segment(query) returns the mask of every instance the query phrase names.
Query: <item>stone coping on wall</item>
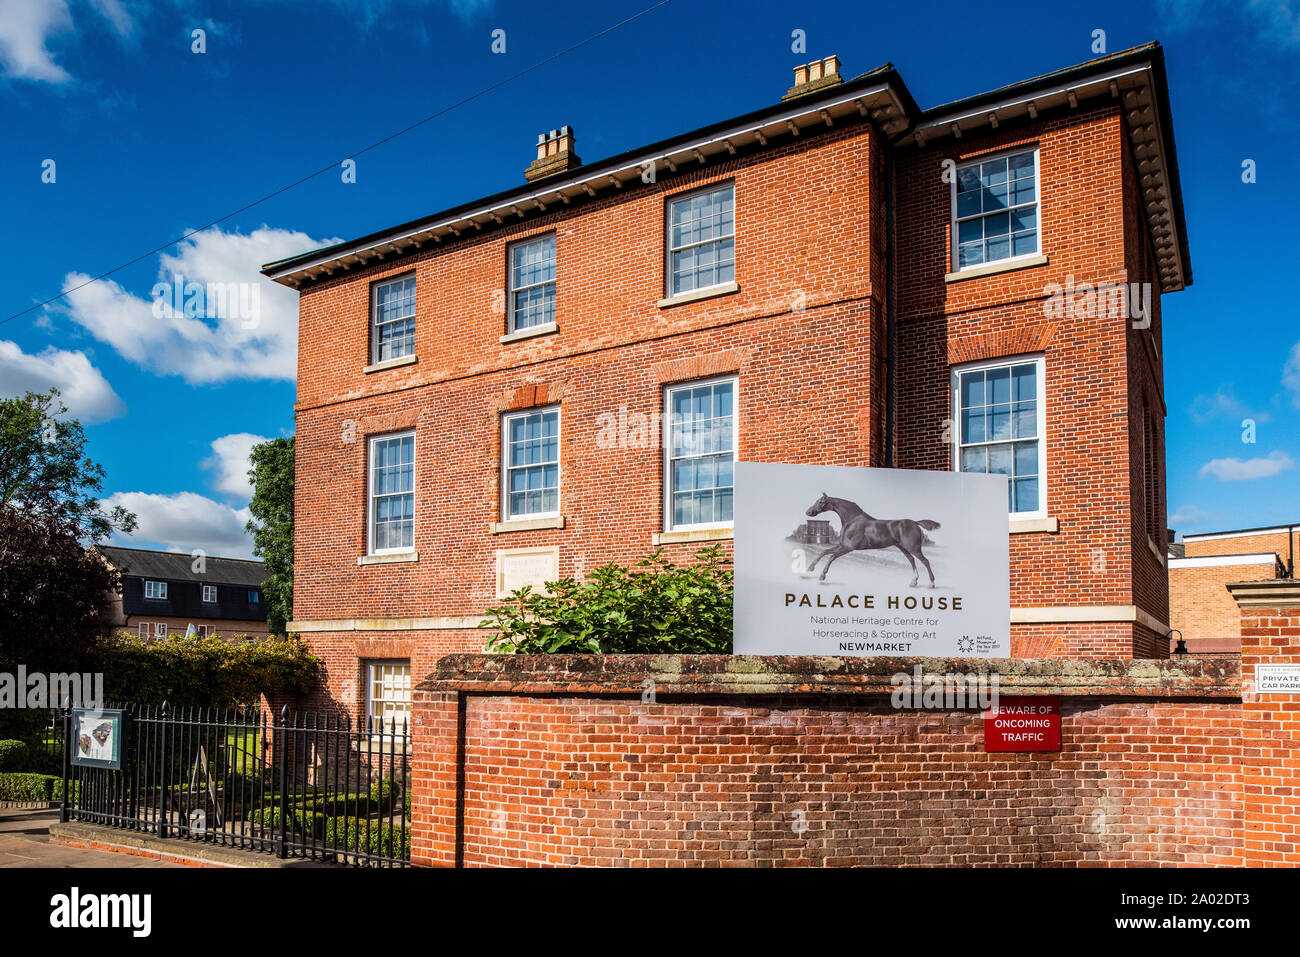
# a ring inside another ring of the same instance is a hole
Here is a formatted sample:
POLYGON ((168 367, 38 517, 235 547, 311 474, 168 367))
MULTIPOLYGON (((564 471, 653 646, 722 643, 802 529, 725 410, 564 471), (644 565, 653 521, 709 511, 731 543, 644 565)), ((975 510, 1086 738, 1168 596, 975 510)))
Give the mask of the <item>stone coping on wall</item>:
POLYGON ((417 691, 504 694, 640 694, 647 690, 646 679, 652 679, 656 694, 723 695, 870 695, 891 693, 896 673, 914 674, 918 665, 923 674, 998 675, 999 694, 1167 698, 1182 697, 1240 699, 1240 663, 1228 658, 1114 659, 1082 658, 1013 659, 895 657, 676 655, 563 655, 457 654, 440 658, 433 672, 417 685, 417 691))

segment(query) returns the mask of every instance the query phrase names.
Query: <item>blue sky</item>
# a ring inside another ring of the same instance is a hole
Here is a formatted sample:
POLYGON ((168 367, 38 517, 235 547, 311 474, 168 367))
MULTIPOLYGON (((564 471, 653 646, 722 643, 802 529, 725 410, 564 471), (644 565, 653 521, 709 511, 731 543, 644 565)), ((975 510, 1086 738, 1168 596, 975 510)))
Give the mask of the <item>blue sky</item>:
POLYGON ((520 183, 538 132, 564 124, 575 126, 579 153, 590 161, 772 103, 790 83, 793 64, 836 52, 850 76, 892 60, 923 108, 1092 58, 1093 31, 1102 29, 1110 52, 1155 39, 1165 45, 1196 284, 1164 299, 1170 525, 1185 532, 1300 520, 1300 336, 1290 278, 1296 274, 1300 71, 1300 15, 1281 2, 1102 2, 1077 11, 1034 3, 746 3, 671 2, 358 158, 356 183, 343 183, 336 165, 365 146, 473 94, 649 6, 655 1, 543 4, 480 0, 257 0, 206 4, 181 0, 0 0, 0 251, 0 320, 43 301, 328 165, 335 169, 224 221, 219 227, 0 325, 0 395, 57 384, 87 427, 91 455, 107 468, 106 495, 140 514, 139 544, 246 556, 246 450, 256 438, 293 434, 296 296, 256 276, 256 264, 419 216, 520 183), (205 318, 154 313, 154 286, 178 273, 194 281, 241 282, 257 308, 205 318), (807 55, 790 50, 794 30, 806 32, 807 55), (1255 160, 1257 183, 1241 182, 1245 159, 1255 160), (1255 442, 1243 442, 1245 418, 1255 420, 1255 442), (491 50, 496 30, 505 30, 505 53, 491 50), (194 30, 204 30, 205 52, 194 52, 194 30))

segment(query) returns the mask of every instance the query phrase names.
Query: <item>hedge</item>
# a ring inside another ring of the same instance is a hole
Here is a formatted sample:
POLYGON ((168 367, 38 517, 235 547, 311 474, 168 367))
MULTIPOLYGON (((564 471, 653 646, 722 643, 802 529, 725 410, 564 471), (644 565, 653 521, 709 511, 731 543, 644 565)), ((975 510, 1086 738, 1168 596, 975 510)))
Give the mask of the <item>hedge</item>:
POLYGON ((30 756, 30 750, 27 744, 18 740, 0 740, 0 772, 11 772, 32 770, 27 766, 30 756))
MULTIPOLYGON (((61 776, 27 773, 0 773, 0 801, 15 802, 30 802, 61 801, 63 796, 63 781, 61 776)), ((77 782, 73 782, 75 796, 75 789, 77 782)))
POLYGON ((386 822, 354 817, 334 817, 326 820, 324 826, 324 842, 327 848, 336 848, 342 851, 357 851, 379 856, 409 859, 409 828, 395 825, 386 822), (389 844, 391 838, 391 851, 389 844))
MULTIPOLYGON (((292 831, 296 836, 321 838, 324 828, 325 815, 315 812, 309 812, 296 808, 290 808, 289 819, 294 824, 292 831)), ((279 807, 264 807, 250 811, 245 818, 248 822, 278 831, 280 827, 281 815, 279 807)))
POLYGON ((156 704, 167 701, 173 709, 186 706, 225 707, 255 701, 262 695, 304 693, 315 687, 320 663, 299 639, 265 639, 248 642, 237 642, 215 636, 171 637, 164 639, 144 639, 122 631, 105 643, 102 653, 106 700, 156 704))

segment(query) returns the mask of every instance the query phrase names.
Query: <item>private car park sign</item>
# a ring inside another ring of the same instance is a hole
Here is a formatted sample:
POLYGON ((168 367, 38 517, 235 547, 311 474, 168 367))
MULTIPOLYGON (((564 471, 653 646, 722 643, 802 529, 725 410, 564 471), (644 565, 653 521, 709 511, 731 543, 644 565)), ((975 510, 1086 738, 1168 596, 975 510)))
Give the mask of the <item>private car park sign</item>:
POLYGON ((1010 652, 1007 480, 1004 475, 739 462, 735 471, 735 654, 959 656, 1006 657, 1010 652))

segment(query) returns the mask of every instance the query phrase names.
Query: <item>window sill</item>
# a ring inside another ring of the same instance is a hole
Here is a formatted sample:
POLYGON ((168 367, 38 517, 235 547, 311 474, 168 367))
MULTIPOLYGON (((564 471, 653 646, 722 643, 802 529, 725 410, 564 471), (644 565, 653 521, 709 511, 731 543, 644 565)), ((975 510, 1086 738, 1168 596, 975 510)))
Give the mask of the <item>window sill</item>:
POLYGON ((413 550, 408 552, 399 552, 359 556, 357 560, 358 566, 378 565, 383 564, 414 562, 418 561, 418 552, 413 550))
POLYGON ((553 322, 527 328, 503 335, 499 339, 500 343, 504 344, 544 335, 555 333, 557 329, 557 324, 553 322))
POLYGON ((734 281, 680 294, 659 300, 657 304, 661 309, 738 292, 740 287, 734 281))
POLYGON ((1043 532, 1054 534, 1059 531, 1059 520, 1053 516, 1043 518, 1029 518, 1023 519, 1009 518, 1009 534, 1017 534, 1043 532))
POLYGON ((734 527, 728 527, 669 531, 652 534, 652 545, 661 545, 682 543, 732 540, 734 536, 734 527))
POLYGON ((493 535, 512 532, 545 529, 560 529, 565 527, 566 519, 563 515, 531 519, 520 519, 489 523, 489 532, 493 535))
POLYGON ((364 367, 362 372, 367 374, 407 365, 413 364, 417 362, 417 355, 410 355, 382 361, 364 367))
POLYGON ((945 282, 951 283, 984 276, 997 274, 1045 265, 1049 262, 1048 257, 1040 254, 1028 257, 969 267, 945 274, 945 282))

